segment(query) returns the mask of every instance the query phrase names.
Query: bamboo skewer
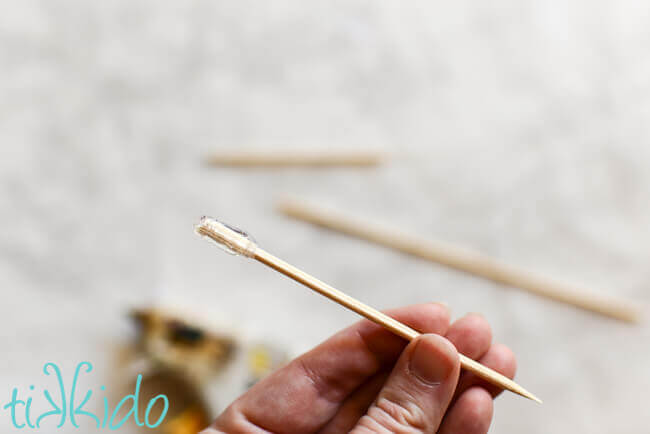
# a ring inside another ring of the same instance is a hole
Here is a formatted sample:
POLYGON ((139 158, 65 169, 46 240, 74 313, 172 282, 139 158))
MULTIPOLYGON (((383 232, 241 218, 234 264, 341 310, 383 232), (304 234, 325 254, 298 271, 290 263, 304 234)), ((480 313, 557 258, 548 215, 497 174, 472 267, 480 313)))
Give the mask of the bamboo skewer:
POLYGON ((320 167, 351 166, 366 167, 379 165, 385 160, 385 156, 379 152, 369 151, 330 151, 308 152, 295 150, 297 151, 248 151, 215 153, 207 158, 207 164, 214 166, 247 167, 306 167, 320 167))
POLYGON ((439 242, 424 242, 418 237, 405 234, 392 228, 370 224, 365 221, 329 211, 294 200, 283 200, 278 205, 278 210, 287 216, 384 246, 433 262, 491 280, 498 283, 522 289, 540 296, 623 321, 634 323, 639 321, 640 314, 639 309, 630 301, 588 292, 575 286, 537 275, 522 269, 493 259, 483 255, 439 242))
MULTIPOLYGON (((399 336, 409 341, 419 337, 420 333, 402 323, 332 287, 265 251, 255 244, 245 233, 228 226, 208 217, 203 217, 196 227, 196 233, 215 242, 230 253, 245 256, 256 260, 298 282, 337 303, 382 326, 399 336)), ((471 372, 491 384, 510 391, 537 402, 541 404, 541 400, 510 379, 487 367, 461 354, 460 361, 462 368, 471 372)))

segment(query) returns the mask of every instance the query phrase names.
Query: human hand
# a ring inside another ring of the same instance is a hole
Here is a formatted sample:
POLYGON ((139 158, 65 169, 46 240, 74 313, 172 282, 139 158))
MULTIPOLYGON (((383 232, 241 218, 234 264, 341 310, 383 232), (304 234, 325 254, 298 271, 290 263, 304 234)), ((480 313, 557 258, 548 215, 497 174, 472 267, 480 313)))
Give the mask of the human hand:
POLYGON ((491 343, 491 328, 481 315, 469 314, 450 325, 449 312, 445 306, 431 303, 411 306, 387 311, 390 316, 426 334, 407 344, 404 340, 370 321, 363 320, 343 330, 262 380, 230 405, 203 434, 216 433, 340 433, 344 432, 363 433, 403 432, 479 434, 487 432, 492 418, 494 397, 501 391, 467 372, 460 373, 458 351, 511 378, 515 374, 516 364, 514 354, 505 346, 491 343))

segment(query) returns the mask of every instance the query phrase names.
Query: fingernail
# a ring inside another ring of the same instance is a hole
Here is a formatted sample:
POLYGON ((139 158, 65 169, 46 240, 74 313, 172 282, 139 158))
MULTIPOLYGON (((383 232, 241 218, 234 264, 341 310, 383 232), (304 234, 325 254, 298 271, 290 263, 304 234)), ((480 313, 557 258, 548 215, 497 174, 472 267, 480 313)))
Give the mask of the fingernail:
POLYGON ((431 384, 438 384, 449 378, 454 368, 454 365, 457 358, 456 351, 450 343, 444 342, 444 338, 434 335, 425 335, 418 339, 416 346, 412 352, 409 364, 409 371, 423 382, 431 384))
POLYGON ((219 431, 216 430, 212 428, 206 428, 206 429, 198 433, 199 434, 219 434, 219 431))

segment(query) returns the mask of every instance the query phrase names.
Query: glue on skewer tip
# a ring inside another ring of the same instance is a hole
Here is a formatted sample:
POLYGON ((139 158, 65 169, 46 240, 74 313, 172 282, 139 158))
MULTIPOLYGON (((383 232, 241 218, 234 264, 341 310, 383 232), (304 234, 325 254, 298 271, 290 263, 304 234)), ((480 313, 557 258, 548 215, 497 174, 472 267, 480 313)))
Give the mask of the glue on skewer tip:
POLYGON ((195 226, 195 233, 210 241, 215 243, 219 247, 228 253, 234 255, 241 255, 247 257, 253 257, 257 247, 253 239, 246 232, 221 222, 213 218, 204 215, 195 226))

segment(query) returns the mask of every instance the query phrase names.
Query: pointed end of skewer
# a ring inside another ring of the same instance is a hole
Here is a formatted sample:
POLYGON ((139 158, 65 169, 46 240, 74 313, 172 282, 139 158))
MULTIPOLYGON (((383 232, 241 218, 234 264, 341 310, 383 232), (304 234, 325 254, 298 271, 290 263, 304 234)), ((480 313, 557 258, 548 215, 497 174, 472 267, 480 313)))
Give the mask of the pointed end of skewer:
POLYGON ((526 390, 516 382, 500 373, 489 368, 481 364, 476 361, 461 354, 460 356, 461 366, 489 383, 499 387, 541 404, 542 400, 526 390))
POLYGON ((518 384, 512 381, 507 385, 507 389, 521 396, 531 400, 540 404, 543 404, 543 401, 539 398, 522 387, 518 384))
POLYGON ((525 393, 527 394, 520 394, 523 396, 527 398, 540 404, 543 404, 543 401, 534 395, 528 392, 525 393))

